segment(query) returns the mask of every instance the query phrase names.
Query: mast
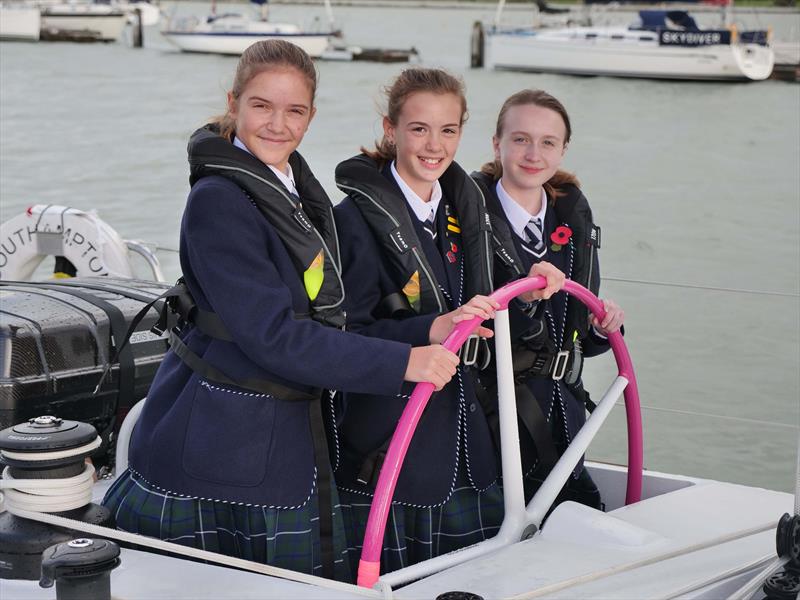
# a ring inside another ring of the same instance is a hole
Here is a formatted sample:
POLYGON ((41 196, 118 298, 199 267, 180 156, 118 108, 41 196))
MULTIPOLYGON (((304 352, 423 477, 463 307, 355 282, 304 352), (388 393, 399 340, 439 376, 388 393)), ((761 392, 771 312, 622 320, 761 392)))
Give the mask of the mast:
POLYGON ((335 21, 330 0, 324 0, 324 4, 326 13, 331 31, 335 31, 336 29, 335 21))
POLYGON ((495 30, 499 28, 500 20, 503 9, 505 4, 505 0, 499 0, 497 9, 495 14, 494 21, 493 25, 495 30))

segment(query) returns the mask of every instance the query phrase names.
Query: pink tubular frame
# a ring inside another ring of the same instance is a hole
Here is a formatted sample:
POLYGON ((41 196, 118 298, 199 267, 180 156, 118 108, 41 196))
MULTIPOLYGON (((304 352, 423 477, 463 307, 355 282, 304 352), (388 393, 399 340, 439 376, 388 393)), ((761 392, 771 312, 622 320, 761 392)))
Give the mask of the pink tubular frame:
MULTIPOLYGON (((415 388, 402 414, 389 446, 379 477, 368 520, 358 574, 358 585, 371 588, 379 578, 381 549, 389 510, 400 470, 413 434, 434 388, 431 383, 419 383, 415 388)), ((624 377, 629 382, 624 391, 628 433, 628 463, 626 504, 638 502, 641 497, 643 454, 642 427, 638 391, 632 363, 622 336, 618 331, 607 336, 617 364, 619 376, 624 377)), ((491 297, 500 304, 500 310, 505 310, 512 299, 523 293, 545 287, 546 283, 542 276, 516 280, 495 291, 491 297)), ((563 291, 579 299, 600 321, 606 315, 602 301, 584 287, 567 279, 563 291)), ((481 320, 476 317, 470 320, 459 323, 442 344, 448 349, 456 353, 465 341, 480 324, 481 320)))

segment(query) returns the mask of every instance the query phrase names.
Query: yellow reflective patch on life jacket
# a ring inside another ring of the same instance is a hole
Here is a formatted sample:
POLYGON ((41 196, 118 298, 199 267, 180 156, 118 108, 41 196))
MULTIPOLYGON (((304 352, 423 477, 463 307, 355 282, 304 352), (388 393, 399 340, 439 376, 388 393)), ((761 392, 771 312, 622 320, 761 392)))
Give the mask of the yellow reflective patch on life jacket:
POLYGON ((448 216, 447 218, 448 222, 449 222, 455 225, 458 225, 458 222, 456 218, 452 216, 448 216))
POLYGON ((320 251, 303 274, 304 285, 308 296, 311 301, 315 300, 322 286, 324 278, 324 254, 322 249, 320 251))
POLYGON ((462 230, 458 227, 454 225, 450 224, 448 224, 447 227, 448 230, 456 233, 460 233, 461 231, 462 230))
POLYGON ((415 311, 419 312, 419 307, 421 295, 420 288, 419 272, 415 271, 403 288, 402 291, 407 298, 410 304, 415 311))

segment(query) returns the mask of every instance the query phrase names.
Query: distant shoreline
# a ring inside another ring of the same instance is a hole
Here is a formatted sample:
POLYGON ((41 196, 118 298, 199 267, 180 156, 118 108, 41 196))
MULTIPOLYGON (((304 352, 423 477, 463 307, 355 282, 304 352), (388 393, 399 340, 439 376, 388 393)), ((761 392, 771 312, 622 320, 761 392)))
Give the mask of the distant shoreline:
MULTIPOLYGON (((349 7, 406 8, 490 9, 497 8, 497 2, 488 2, 483 0, 331 0, 332 6, 349 7)), ((565 0, 549 0, 550 4, 557 5, 561 8, 569 8, 575 11, 585 8, 601 10, 605 12, 635 12, 639 10, 665 8, 663 4, 602 4, 590 5, 578 4, 565 0)), ((773 14, 794 14, 800 12, 800 6, 773 6, 766 3, 770 0, 741 0, 731 9, 734 14, 768 13, 773 14)), ((696 13, 716 13, 722 9, 718 6, 677 2, 668 4, 669 10, 686 10, 696 13)), ((300 5, 323 6, 324 0, 270 0, 270 5, 300 5)), ((536 5, 532 2, 524 2, 509 1, 503 10, 516 11, 530 10, 536 5)), ((225 3, 249 4, 249 0, 221 0, 225 3)), ((172 0, 178 2, 187 0, 172 0)))
MULTIPOLYGON (((482 0, 330 0, 333 6, 381 7, 394 8, 444 8, 467 9, 480 8, 493 9, 497 7, 498 2, 489 2, 482 0)), ((664 8, 663 5, 650 3, 610 4, 589 4, 575 3, 568 0, 549 0, 549 4, 557 5, 561 8, 569 8, 575 11, 585 8, 595 8, 609 12, 634 12, 639 10, 664 8)), ((800 13, 800 7, 771 6, 759 0, 749 3, 743 0, 736 3, 732 9, 734 13, 768 12, 773 13, 800 13)), ((719 12, 721 7, 707 4, 674 2, 669 4, 667 8, 671 10, 687 10, 693 12, 719 12)), ((535 2, 510 0, 506 4, 503 10, 530 10, 535 6, 535 2)), ((270 4, 324 5, 323 0, 270 0, 270 4)), ((246 3, 250 0, 234 0, 246 3)))

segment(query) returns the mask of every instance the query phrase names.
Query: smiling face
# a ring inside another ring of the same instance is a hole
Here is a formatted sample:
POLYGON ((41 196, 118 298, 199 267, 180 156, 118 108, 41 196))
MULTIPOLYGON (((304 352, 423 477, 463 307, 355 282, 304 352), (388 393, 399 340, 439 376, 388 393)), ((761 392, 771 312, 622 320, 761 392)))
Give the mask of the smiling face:
POLYGON ((262 71, 248 82, 238 99, 228 93, 228 106, 230 115, 235 121, 236 135, 254 155, 267 165, 271 165, 285 172, 289 156, 299 145, 315 113, 311 90, 307 80, 298 70, 292 67, 284 67, 262 71))
POLYGON ((388 117, 383 120, 385 138, 396 146, 396 168, 399 174, 414 192, 427 202, 430 198, 434 184, 453 161, 461 136, 463 111, 461 99, 453 93, 438 94, 430 92, 417 92, 408 96, 403 105, 396 123, 392 124, 388 117))
POLYGON ((531 198, 541 194, 541 188, 556 172, 560 166, 567 147, 565 141, 567 130, 563 119, 556 111, 531 104, 524 104, 510 107, 503 120, 502 135, 493 137, 495 158, 501 162, 503 174, 501 180, 504 189, 515 198, 531 198))

